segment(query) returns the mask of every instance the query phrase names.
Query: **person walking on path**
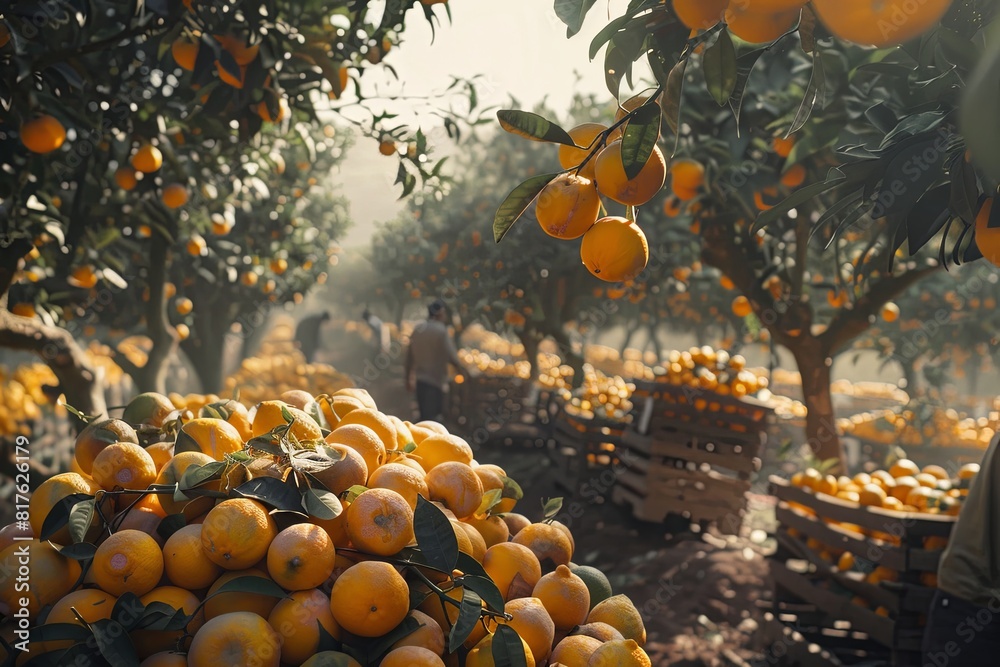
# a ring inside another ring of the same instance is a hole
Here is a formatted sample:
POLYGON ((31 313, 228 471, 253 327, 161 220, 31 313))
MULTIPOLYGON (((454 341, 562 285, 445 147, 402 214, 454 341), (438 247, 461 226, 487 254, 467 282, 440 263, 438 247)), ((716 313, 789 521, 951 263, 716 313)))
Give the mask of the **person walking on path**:
POLYGON ((923 643, 924 665, 939 667, 950 665, 965 667, 992 667, 1000 663, 1000 572, 1000 455, 998 451, 999 433, 992 441, 983 458, 980 471, 972 481, 968 495, 953 529, 938 569, 938 585, 928 617, 923 643))
POLYGON ((444 395, 449 378, 448 369, 449 363, 454 366, 462 373, 467 375, 466 369, 458 357, 456 349, 448 330, 445 304, 438 299, 428 305, 428 317, 426 321, 418 324, 411 335, 405 362, 405 374, 407 391, 415 391, 419 410, 420 420, 431 420, 440 421, 444 410, 444 395))
POLYGON ((298 343, 300 349, 307 363, 312 363, 320 343, 320 331, 323 324, 330 319, 329 313, 325 311, 309 315, 300 320, 296 327, 295 334, 295 339, 298 343))

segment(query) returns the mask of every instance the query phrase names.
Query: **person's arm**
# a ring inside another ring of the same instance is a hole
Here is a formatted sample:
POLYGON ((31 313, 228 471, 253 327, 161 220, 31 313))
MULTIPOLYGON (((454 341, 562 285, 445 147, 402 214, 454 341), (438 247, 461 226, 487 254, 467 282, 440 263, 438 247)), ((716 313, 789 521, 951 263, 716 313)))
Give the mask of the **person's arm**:
POLYGON ((414 388, 413 371, 413 366, 414 362, 412 342, 408 345, 405 360, 405 385, 408 391, 412 391, 414 388))
POLYGON ((459 372, 468 377, 468 370, 459 358, 457 352, 453 339, 450 335, 446 335, 445 340, 446 351, 450 362, 459 372))

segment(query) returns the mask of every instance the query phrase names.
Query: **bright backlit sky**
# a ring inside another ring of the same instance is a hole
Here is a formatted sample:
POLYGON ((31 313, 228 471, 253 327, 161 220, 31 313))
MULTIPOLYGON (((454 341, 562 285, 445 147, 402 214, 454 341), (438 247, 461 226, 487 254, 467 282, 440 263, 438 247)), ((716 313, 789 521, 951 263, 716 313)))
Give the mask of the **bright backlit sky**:
MULTIPOLYGON (((587 59, 590 40, 609 20, 623 13, 627 5, 627 0, 600 0, 591 11, 583 30, 571 39, 566 38, 565 27, 554 14, 552 0, 450 0, 453 24, 441 26, 432 45, 430 28, 417 9, 411 10, 401 46, 386 57, 386 62, 394 66, 402 79, 406 95, 431 95, 447 87, 451 76, 469 77, 482 74, 485 80, 480 88, 480 97, 484 105, 505 104, 512 95, 526 108, 546 98, 554 109, 566 108, 575 90, 607 94, 602 73, 602 55, 592 63, 587 59)), ((350 200, 355 224, 343 241, 346 248, 368 243, 373 223, 394 217, 400 208, 392 185, 397 167, 396 161, 378 154, 374 141, 359 139, 349 154, 337 179, 340 189, 350 200)), ((499 202, 505 193, 497 193, 499 202)))

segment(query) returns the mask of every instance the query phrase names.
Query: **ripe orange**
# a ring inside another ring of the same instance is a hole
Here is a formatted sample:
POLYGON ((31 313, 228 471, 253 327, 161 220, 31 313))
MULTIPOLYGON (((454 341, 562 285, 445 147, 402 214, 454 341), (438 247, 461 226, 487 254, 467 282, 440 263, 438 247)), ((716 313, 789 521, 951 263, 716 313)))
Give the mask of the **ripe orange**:
POLYGON ((318 424, 306 413, 281 401, 270 400, 258 403, 252 422, 252 435, 256 437, 267 433, 278 426, 284 426, 288 425, 283 416, 283 409, 293 417, 292 425, 289 431, 289 436, 301 441, 322 440, 323 436, 318 424))
MULTIPOLYGON (((45 621, 45 625, 60 624, 80 624, 77 614, 87 623, 94 623, 99 620, 110 619, 111 613, 117 598, 97 589, 81 589, 69 593, 57 601, 51 608, 45 621)), ((56 640, 54 641, 40 642, 39 652, 51 652, 71 647, 73 642, 69 640, 56 640)))
POLYGON ((361 403, 363 407, 377 410, 377 405, 369 392, 363 388, 351 387, 347 387, 336 390, 332 395, 334 398, 341 397, 353 398, 361 403))
MULTIPOLYGON (((468 655, 465 663, 465 667, 494 667, 495 663, 492 656, 492 645, 494 634, 487 634, 473 646, 468 655)), ((521 637, 527 667, 535 667, 535 662, 530 648, 525 640, 521 637)), ((554 667, 556 663, 549 663, 554 667)))
POLYGON ((339 424, 341 418, 345 416, 349 411, 366 407, 360 400, 352 396, 344 395, 336 395, 327 400, 320 401, 320 405, 324 415, 332 428, 336 428, 339 424))
POLYGON ((412 609, 408 615, 420 623, 420 627, 415 631, 394 643, 392 648, 398 648, 406 646, 418 646, 429 650, 438 655, 443 655, 446 647, 443 629, 432 617, 417 609, 412 609))
POLYGON ((276 113, 272 116, 270 109, 267 102, 263 100, 256 105, 256 111, 264 122, 277 123, 284 119, 288 109, 288 104, 284 99, 280 97, 276 113))
POLYGON ((382 667, 446 667, 440 656, 425 648, 410 646, 393 649, 389 652, 379 664, 382 667))
POLYGON ((165 206, 171 209, 175 209, 180 207, 187 203, 188 199, 188 192, 184 185, 177 183, 173 183, 164 187, 161 194, 161 199, 165 206))
POLYGON ((178 438, 178 442, 184 441, 188 444, 194 444, 203 453, 209 456, 214 460, 222 461, 227 454, 232 454, 243 449, 244 445, 243 439, 236 427, 224 420, 217 418, 200 417, 189 421, 182 426, 178 438))
POLYGON ((890 468, 888 472, 894 478, 906 476, 912 476, 916 477, 921 471, 920 467, 910 459, 898 459, 890 468))
POLYGON ((456 461, 471 464, 473 457, 472 449, 464 439, 456 435, 445 433, 432 435, 424 439, 414 452, 424 470, 429 471, 439 464, 449 461, 456 461))
POLYGON ((686 27, 692 30, 705 30, 712 27, 720 21, 728 4, 728 0, 673 0, 673 6, 675 14, 686 27))
POLYGON ((587 667, 651 667, 651 660, 644 650, 632 639, 625 640, 613 640, 605 643, 593 653, 587 667))
POLYGON ((365 485, 368 478, 368 469, 364 459, 358 451, 345 445, 330 444, 325 446, 337 457, 334 463, 325 469, 314 472, 314 476, 329 490, 338 495, 356 485, 365 485))
POLYGON ((510 533, 509 528, 504 520, 500 516, 492 515, 484 518, 469 517, 464 520, 481 534, 488 549, 495 544, 509 541, 510 533))
POLYGON ((216 593, 228 582, 246 577, 254 577, 270 581, 269 577, 259 569, 249 569, 224 572, 208 590, 204 607, 206 619, 212 619, 225 614, 236 612, 251 612, 260 616, 267 618, 278 602, 279 598, 259 593, 230 592, 216 593))
POLYGON ((755 43, 772 42, 790 29, 798 19, 799 14, 797 10, 778 13, 760 13, 754 10, 751 2, 746 7, 739 3, 731 3, 726 10, 725 19, 731 33, 748 42, 755 43))
POLYGON ((922 472, 933 476, 937 479, 942 481, 950 479, 950 476, 944 468, 938 465, 931 464, 926 466, 922 469, 922 472))
MULTIPOLYGON (((29 539, 33 537, 34 533, 30 525, 25 526, 22 522, 15 522, 7 525, 0 529, 0 553, 9 546, 25 538, 29 539)), ((29 506, 29 514, 32 513, 29 506)))
POLYGON ((463 531, 469 543, 469 550, 459 549, 473 556, 475 560, 481 563, 485 555, 487 548, 485 541, 480 533, 473 526, 453 519, 452 523, 463 531))
POLYGON ((567 667, 587 667, 591 657, 602 645, 600 641, 592 637, 580 635, 572 635, 566 637, 557 643, 553 649, 549 663, 551 665, 558 664, 567 667))
POLYGON ((77 437, 74 447, 75 459, 85 474, 91 474, 94 459, 100 451, 109 445, 118 442, 129 442, 138 444, 138 439, 134 429, 127 423, 119 419, 109 419, 93 422, 85 427, 77 437))
POLYGON ((187 71, 193 71, 199 50, 199 44, 182 38, 174 41, 171 45, 171 54, 178 66, 187 71))
POLYGON ((627 595, 617 594, 597 604, 590 612, 587 618, 587 623, 603 622, 617 629, 625 639, 633 639, 642 647, 646 642, 646 632, 641 615, 627 595))
MULTIPOLYGON (((474 470, 482 483, 484 492, 495 489, 500 489, 502 492, 506 486, 504 481, 507 476, 506 472, 498 466, 493 464, 483 464, 475 467, 474 470)), ((508 497, 504 497, 492 511, 493 513, 498 514, 512 511, 517 502, 517 498, 511 497, 508 493, 508 497)))
MULTIPOLYGON (((558 151, 559 162, 563 169, 573 169, 580 165, 597 146, 595 141, 602 132, 608 129, 606 125, 595 123, 584 123, 569 130, 568 133, 576 145, 582 148, 577 148, 560 144, 558 151)), ((585 166, 580 170, 579 175, 587 179, 593 180, 596 164, 596 156, 589 160, 585 166)))
POLYGON ((572 558, 573 550, 572 544, 565 534, 553 525, 544 523, 534 523, 519 531, 512 539, 513 543, 524 545, 530 549, 538 559, 540 563, 550 559, 556 565, 568 565, 572 558))
POLYGON ((190 590, 196 590, 210 587, 223 572, 222 568, 210 560, 202 547, 201 540, 202 524, 191 524, 183 527, 175 532, 168 538, 163 547, 164 568, 168 580, 176 586, 190 590))
MULTIPOLYGON (((63 499, 71 495, 79 493, 93 495, 100 487, 91 479, 72 472, 57 474, 41 483, 31 496, 28 507, 29 520, 33 534, 40 536, 43 524, 50 511, 63 499)), ((71 542, 68 527, 64 527, 49 538, 53 543, 65 545, 71 542)))
POLYGON ((536 555, 526 546, 512 542, 504 542, 488 548, 482 565, 507 601, 523 597, 530 597, 532 589, 541 577, 541 565, 536 555))
POLYGON ((40 613, 43 607, 54 603, 65 595, 76 585, 81 573, 79 562, 65 557, 48 542, 33 540, 14 543, 0 553, 0 603, 5 603, 10 611, 25 608, 33 617, 40 613), (18 577, 24 575, 24 571, 19 568, 30 568, 30 585, 27 591, 21 590, 24 586, 23 581, 18 583, 18 577), (21 602, 26 598, 28 602, 26 606, 21 602), (25 566, 25 559, 30 564, 25 566))
POLYGON ((747 317, 754 311, 747 297, 740 295, 735 298, 732 303, 732 312, 738 317, 747 317))
POLYGON ((590 230, 584 235, 580 251, 581 259, 591 274, 607 282, 620 282, 633 279, 646 267, 649 255, 648 243, 644 234, 638 226, 621 217, 610 216, 598 220, 590 230))
POLYGON ((65 142, 66 132, 61 122, 51 115, 45 114, 40 114, 22 124, 20 128, 21 141, 26 148, 34 153, 45 154, 58 149, 65 142))
POLYGON ((571 572, 567 565, 559 565, 554 572, 542 576, 533 589, 532 596, 540 600, 557 628, 561 630, 568 630, 585 622, 591 607, 589 589, 581 578, 571 572))
POLYGON ((121 167, 115 171, 114 177, 115 181, 123 190, 130 191, 135 188, 138 183, 136 176, 136 171, 130 167, 121 167))
POLYGON ((112 490, 116 487, 131 489, 145 489, 154 482, 157 476, 156 467, 151 456, 139 445, 132 443, 115 443, 103 449, 93 460, 92 476, 96 484, 106 490, 112 490))
POLYGON ((984 201, 977 214, 975 222, 975 233, 974 238, 978 248, 986 260, 995 265, 1000 266, 1000 227, 992 228, 987 227, 992 213, 993 198, 989 198, 984 201))
POLYGON ((508 601, 505 606, 505 612, 512 616, 512 620, 507 622, 528 645, 534 660, 539 665, 550 655, 555 636, 556 626, 541 600, 536 597, 526 597, 508 601))
MULTIPOLYGON (((383 437, 370 427, 357 423, 349 423, 345 425, 342 419, 340 425, 326 437, 326 443, 345 446, 358 452, 365 461, 367 472, 369 476, 386 461, 387 446, 383 437)), ((389 446, 395 447, 395 432, 393 428, 392 440, 389 446)), ((347 417, 365 409, 352 411, 347 417)))
POLYGON ((158 472, 174 457, 174 443, 169 441, 164 441, 148 445, 145 449, 150 455, 158 472))
POLYGON ((418 471, 409 465, 398 463, 389 463, 378 468, 368 479, 368 487, 373 488, 383 488, 395 491, 404 497, 411 508, 415 509, 418 494, 428 498, 428 487, 422 468, 418 471))
POLYGON ((140 667, 188 667, 186 653, 179 653, 172 651, 166 651, 150 655, 140 663, 140 667))
POLYGON ((330 537, 324 529, 311 523, 301 523, 290 526, 279 533, 272 542, 267 552, 267 565, 269 574, 273 580, 287 590, 299 591, 318 587, 329 578, 333 571, 335 560, 335 549, 330 537))
POLYGON ((873 483, 864 486, 859 493, 859 501, 861 505, 880 507, 884 504, 887 494, 883 487, 873 483))
MULTIPOLYGON (((186 628, 187 632, 194 633, 202 626, 205 620, 203 611, 199 609, 200 601, 192 592, 176 586, 163 586, 154 589, 148 593, 140 597, 142 604, 147 606, 154 602, 164 603, 175 610, 183 611, 188 616, 199 610, 189 622, 186 628)), ((132 630, 130 636, 136 648, 140 658, 146 658, 153 654, 170 650, 176 646, 178 641, 184 634, 183 630, 166 631, 148 630, 132 630)), ((189 638, 184 644, 189 644, 189 638)))
POLYGON ((146 392, 136 396, 129 402, 124 411, 121 420, 129 424, 134 424, 160 427, 166 419, 175 409, 171 401, 164 395, 154 392, 146 392))
POLYGON ((342 628, 354 634, 364 637, 377 637, 385 634, 399 624, 408 615, 410 596, 406 581, 391 564, 379 561, 362 561, 350 567, 337 578, 331 592, 331 612, 342 628))
POLYGON ((340 640, 342 632, 331 611, 330 598, 320 590, 311 589, 294 592, 278 602, 268 617, 268 622, 281 638, 281 658, 284 663, 299 665, 316 653, 320 643, 319 626, 336 639, 340 640))
POLYGON ((413 527, 413 511, 403 496, 396 492, 388 489, 368 489, 359 495, 347 509, 346 529, 352 543, 363 552, 384 556, 394 555, 414 540, 413 527))
POLYGON ((597 157, 595 172, 595 179, 600 193, 621 204, 639 206, 650 200, 663 186, 666 176, 666 164, 662 152, 656 146, 638 174, 632 180, 626 177, 621 150, 621 141, 615 141, 607 146, 597 157))
POLYGON ((137 171, 144 173, 152 173, 160 169, 162 165, 162 153, 156 146, 146 143, 139 147, 131 159, 132 167, 137 171))
POLYGON ((483 492, 482 483, 472 468, 467 464, 453 461, 443 463, 433 468, 427 473, 426 480, 430 499, 440 501, 459 518, 465 518, 471 516, 482 503, 483 492))
MULTIPOLYGON (((358 410, 353 410, 342 416, 337 425, 337 430, 348 425, 359 425, 367 427, 374 431, 386 449, 392 449, 396 447, 397 436, 396 427, 388 416, 373 408, 365 408, 358 410)), ((373 472, 373 468, 368 472, 373 472)))
POLYGON ((679 159, 671 162, 670 171, 672 184, 684 190, 695 191, 702 187, 704 180, 705 170, 703 165, 695 160, 687 159, 679 159))
POLYGON ((202 545, 209 559, 225 569, 238 570, 249 568, 263 558, 277 533, 276 524, 264 505, 254 500, 243 498, 224 500, 212 509, 205 518, 202 529, 202 545))
POLYGON ((92 572, 95 582, 102 590, 119 597, 126 592, 141 596, 153 589, 159 582, 164 570, 163 556, 159 546, 151 536, 141 531, 128 529, 119 531, 109 536, 98 548, 93 559, 92 572))
POLYGON ((566 240, 579 238, 596 222, 600 209, 600 199, 597 188, 590 179, 570 173, 565 173, 558 176, 546 185, 538 195, 536 206, 536 218, 543 231, 550 236, 566 240))
POLYGON ((898 319, 900 312, 899 308, 895 303, 889 302, 882 307, 881 316, 883 320, 890 323, 895 321, 898 319))
POLYGON ((886 47, 898 45, 920 36, 938 23, 951 5, 951 0, 927 0, 917 3, 911 3, 904 0, 881 0, 877 2, 852 3, 848 7, 837 0, 815 0, 812 5, 820 19, 831 33, 840 38, 854 43, 886 47))
POLYGON ((390 139, 384 139, 379 144, 379 151, 381 155, 386 156, 392 156, 397 154, 397 149, 396 142, 390 139))
POLYGON ((244 442, 253 436, 247 409, 243 404, 231 399, 213 402, 200 408, 198 416, 205 417, 220 416, 236 428, 244 442))
POLYGON ((512 537, 518 533, 518 532, 532 523, 528 518, 521 514, 511 512, 504 514, 502 518, 507 525, 509 530, 509 535, 512 537))
POLYGON ((795 164, 782 174, 781 179, 782 185, 789 188, 795 188, 799 186, 804 182, 806 175, 806 170, 804 166, 800 164, 795 164))
POLYGON ((188 667, 217 667, 221 665, 254 665, 258 667, 279 667, 281 655, 281 639, 264 618, 250 612, 236 612, 229 614, 224 614, 208 621, 200 628, 193 638, 188 654, 188 667))
MULTIPOLYGON (((174 455, 160 470, 155 480, 156 485, 173 485, 180 482, 188 468, 192 466, 202 466, 213 462, 213 458, 202 452, 187 451, 174 455)), ((188 500, 175 500, 173 496, 168 494, 163 494, 159 496, 160 504, 166 514, 174 514, 182 511, 188 500)), ((218 482, 206 484, 206 488, 218 488, 218 482)))

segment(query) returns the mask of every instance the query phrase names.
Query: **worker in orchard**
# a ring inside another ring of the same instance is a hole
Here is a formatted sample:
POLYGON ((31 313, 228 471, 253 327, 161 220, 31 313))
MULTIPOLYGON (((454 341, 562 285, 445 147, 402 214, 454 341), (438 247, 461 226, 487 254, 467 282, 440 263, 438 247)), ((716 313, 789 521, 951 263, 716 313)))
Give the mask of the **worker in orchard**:
POLYGON ((940 667, 947 665, 966 667, 992 666, 1000 664, 1000 454, 998 450, 999 433, 992 441, 981 463, 981 472, 972 479, 968 494, 939 565, 937 590, 930 611, 923 644, 925 666, 940 667))
POLYGON ((416 393, 420 419, 440 421, 444 410, 444 397, 449 377, 449 363, 457 368, 460 373, 467 374, 466 369, 459 359, 455 346, 447 326, 447 310, 445 304, 439 299, 428 305, 428 319, 417 325, 411 335, 405 362, 405 375, 407 389, 416 393))

